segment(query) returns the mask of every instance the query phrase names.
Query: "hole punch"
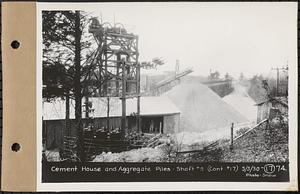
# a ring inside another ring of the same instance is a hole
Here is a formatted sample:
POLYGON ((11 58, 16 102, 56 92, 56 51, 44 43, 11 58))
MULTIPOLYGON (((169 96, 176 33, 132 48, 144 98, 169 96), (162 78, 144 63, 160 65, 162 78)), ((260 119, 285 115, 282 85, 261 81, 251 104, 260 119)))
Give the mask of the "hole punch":
POLYGON ((17 152, 19 151, 21 147, 19 143, 14 143, 14 145, 13 143, 11 147, 12 151, 17 152))
POLYGON ((20 47, 20 43, 16 40, 15 40, 11 42, 11 47, 14 49, 18 49, 20 47))

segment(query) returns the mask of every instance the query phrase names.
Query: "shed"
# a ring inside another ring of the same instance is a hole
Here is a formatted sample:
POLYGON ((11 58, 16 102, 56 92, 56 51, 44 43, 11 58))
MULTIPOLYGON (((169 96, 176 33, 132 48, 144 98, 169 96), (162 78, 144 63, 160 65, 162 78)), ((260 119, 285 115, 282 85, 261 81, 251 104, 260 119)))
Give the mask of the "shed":
POLYGON ((265 119, 271 119, 275 117, 279 114, 287 115, 288 113, 288 101, 286 97, 273 97, 259 103, 255 104, 258 108, 257 115, 257 123, 258 123, 265 119))
MULTIPOLYGON (((141 129, 143 133, 174 133, 179 131, 180 113, 179 109, 166 97, 158 96, 160 97, 141 97, 140 102, 140 107, 141 129)), ((70 100, 70 131, 66 131, 66 121, 65 117, 66 113, 66 107, 65 100, 57 99, 51 102, 43 102, 43 136, 46 141, 47 148, 60 146, 63 140, 62 137, 66 135, 72 136, 76 135, 75 125, 75 113, 74 100, 70 100)), ((83 107, 82 119, 84 127, 88 127, 92 123, 93 129, 107 128, 107 115, 108 99, 101 97, 88 98, 93 107, 90 108, 89 117, 91 118, 85 118, 84 101, 82 101, 83 107)), ((122 110, 121 99, 113 97, 109 99, 109 131, 121 127, 122 110)), ((137 102, 136 98, 126 99, 126 115, 128 132, 136 130, 136 124, 137 102)))

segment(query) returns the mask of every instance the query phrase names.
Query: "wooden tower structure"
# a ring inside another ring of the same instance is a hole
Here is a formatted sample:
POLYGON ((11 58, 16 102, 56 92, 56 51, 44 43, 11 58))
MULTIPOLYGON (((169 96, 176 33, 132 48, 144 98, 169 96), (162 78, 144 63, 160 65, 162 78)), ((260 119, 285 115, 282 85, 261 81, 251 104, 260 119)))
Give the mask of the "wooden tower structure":
POLYGON ((121 23, 112 25, 109 23, 103 23, 101 24, 97 18, 92 18, 91 23, 89 27, 89 31, 93 36, 97 45, 96 49, 89 58, 87 62, 93 69, 95 83, 97 90, 96 92, 99 96, 108 98, 107 119, 107 126, 109 129, 109 97, 119 97, 122 101, 122 118, 121 131, 125 136, 125 131, 127 130, 126 115, 126 98, 137 98, 137 110, 136 115, 137 127, 137 131, 140 132, 140 65, 138 61, 139 56, 138 45, 138 36, 128 32, 121 23))

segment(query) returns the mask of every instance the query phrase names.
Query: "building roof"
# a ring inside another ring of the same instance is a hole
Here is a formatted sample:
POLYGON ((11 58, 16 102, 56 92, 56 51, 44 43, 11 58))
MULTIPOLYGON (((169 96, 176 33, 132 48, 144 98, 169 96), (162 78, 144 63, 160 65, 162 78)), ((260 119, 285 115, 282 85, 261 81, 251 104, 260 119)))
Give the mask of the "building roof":
POLYGON ((265 103, 268 102, 274 101, 279 103, 287 107, 288 107, 288 102, 287 98, 283 97, 273 97, 275 98, 270 98, 261 102, 260 102, 254 105, 256 106, 260 106, 265 103))
MULTIPOLYGON (((161 97, 141 97, 140 104, 140 111, 141 116, 167 115, 180 113, 179 109, 166 97, 159 96, 161 97)), ((54 100, 56 101, 48 102, 43 102, 43 120, 58 120, 65 119, 65 100, 59 99, 54 100)), ((107 117, 107 98, 99 97, 88 98, 92 103, 92 108, 93 112, 89 115, 95 118, 107 117)), ((122 106, 120 98, 111 97, 109 101, 110 101, 110 117, 120 117, 122 114, 122 106)), ((136 114, 137 110, 137 98, 126 99, 126 115, 128 116, 136 114)), ((74 100, 70 100, 70 119, 75 119, 75 104, 74 100)), ((83 108, 82 118, 85 118, 84 105, 84 99, 82 100, 83 108)))

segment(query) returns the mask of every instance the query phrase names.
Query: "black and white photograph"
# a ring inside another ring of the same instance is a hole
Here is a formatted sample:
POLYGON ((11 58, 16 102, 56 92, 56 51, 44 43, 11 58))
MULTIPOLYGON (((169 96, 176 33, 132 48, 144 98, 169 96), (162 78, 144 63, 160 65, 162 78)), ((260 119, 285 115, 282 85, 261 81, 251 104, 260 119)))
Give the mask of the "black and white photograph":
MULTIPOLYGON (((286 164, 290 161, 289 154, 290 131, 298 129, 289 127, 290 73, 290 69, 297 67, 297 58, 294 25, 294 4, 284 3, 211 3, 189 2, 131 3, 112 3, 106 2, 76 9, 42 9, 41 14, 41 33, 42 99, 41 103, 42 111, 42 163, 139 163, 143 164, 152 163, 188 164, 193 163, 271 163, 286 164)), ((282 165, 281 170, 290 167, 282 165)))

